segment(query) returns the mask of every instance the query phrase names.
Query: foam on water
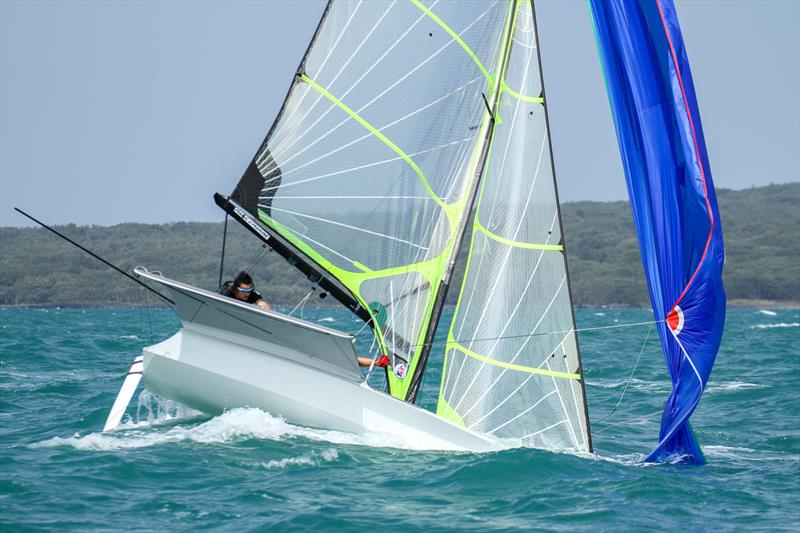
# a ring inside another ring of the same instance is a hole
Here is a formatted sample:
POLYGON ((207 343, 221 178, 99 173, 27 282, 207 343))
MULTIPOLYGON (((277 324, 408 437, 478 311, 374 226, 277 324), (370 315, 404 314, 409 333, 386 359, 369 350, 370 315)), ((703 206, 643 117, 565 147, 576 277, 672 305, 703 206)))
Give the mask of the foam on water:
POLYGON ((757 314, 760 314, 768 316, 777 316, 777 312, 765 309, 761 309, 757 311, 757 314))
POLYGON ((703 451, 707 458, 723 458, 727 459, 734 458, 738 459, 743 458, 747 455, 755 454, 757 451, 753 449, 745 447, 741 447, 718 445, 708 445, 702 447, 703 451))
POLYGON ((709 394, 742 390, 767 388, 769 386, 767 385, 734 381, 733 382, 709 383, 706 388, 705 392, 709 394))
POLYGON ((268 469, 281 469, 294 466, 319 466, 322 464, 336 461, 339 457, 339 453, 334 447, 317 452, 311 452, 302 454, 296 457, 292 457, 260 463, 259 466, 268 469))
POLYGON ((293 425, 280 418, 255 408, 237 408, 199 424, 194 425, 182 424, 165 427, 167 423, 181 420, 179 416, 167 414, 149 420, 123 423, 115 431, 90 433, 82 436, 77 434, 66 438, 56 437, 31 445, 37 447, 70 446, 78 450, 91 451, 107 451, 148 447, 187 441, 208 444, 220 444, 249 439, 279 440, 299 438, 336 444, 416 450, 432 450, 431 446, 415 439, 389 434, 374 432, 356 434, 339 431, 316 429, 293 425))
POLYGON ((793 328, 800 327, 800 322, 795 322, 793 323, 782 323, 760 324, 754 325, 749 328, 751 329, 762 329, 785 328, 793 328))

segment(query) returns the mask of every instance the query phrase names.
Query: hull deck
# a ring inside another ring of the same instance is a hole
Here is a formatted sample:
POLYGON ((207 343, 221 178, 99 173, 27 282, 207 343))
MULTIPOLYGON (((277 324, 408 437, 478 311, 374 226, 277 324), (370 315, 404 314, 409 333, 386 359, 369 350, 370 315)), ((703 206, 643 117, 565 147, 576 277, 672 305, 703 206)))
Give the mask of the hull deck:
POLYGON ((143 269, 136 269, 137 275, 168 287, 174 298, 183 328, 172 337, 144 350, 144 381, 151 391, 204 412, 214 414, 237 407, 256 407, 298 425, 358 433, 377 432, 399 436, 407 446, 420 449, 487 451, 501 447, 493 439, 458 426, 416 406, 401 401, 364 384, 357 363, 352 336, 330 329, 245 304, 150 273, 143 269))

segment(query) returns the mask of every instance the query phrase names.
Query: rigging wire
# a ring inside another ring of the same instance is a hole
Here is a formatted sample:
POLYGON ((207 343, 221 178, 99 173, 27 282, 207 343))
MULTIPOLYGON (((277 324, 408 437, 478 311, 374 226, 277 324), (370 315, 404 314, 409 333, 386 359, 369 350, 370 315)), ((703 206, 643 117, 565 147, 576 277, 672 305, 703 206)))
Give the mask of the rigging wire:
POLYGON ((150 309, 150 305, 149 296, 148 292, 142 289, 144 295, 145 305, 145 311, 148 329, 148 340, 154 338, 154 332, 152 324, 150 309))
POLYGON ((352 336, 357 337, 360 335, 373 320, 375 316, 371 316, 369 320, 365 321, 361 327, 358 331, 352 334, 352 336))
POLYGON ((300 318, 303 318, 303 310, 307 302, 316 289, 316 287, 312 287, 311 289, 298 303, 288 314, 288 316, 292 316, 297 309, 300 308, 300 318))
POLYGON ((227 212, 225 214, 224 222, 223 239, 222 243, 220 263, 219 276, 218 287, 221 288, 222 286, 222 281, 225 255, 227 235, 228 220, 229 216, 227 212))
POLYGON ((262 244, 261 246, 251 258, 246 265, 242 270, 248 272, 262 259, 266 252, 267 248, 267 244, 262 244))
POLYGON ((606 420, 614 414, 621 403, 630 384, 646 345, 652 330, 652 324, 651 324, 646 335, 646 336, 631 372, 627 380, 623 390, 616 404, 613 408, 607 415, 596 421, 593 423, 598 423, 606 420))
MULTIPOLYGON (((380 356, 380 350, 376 350, 363 382, 364 384, 368 384, 369 379, 374 367, 377 360, 380 356)), ((372 343, 367 353, 372 353, 375 347, 376 343, 376 337, 373 337, 372 343)))
POLYGON ((599 429, 593 430, 594 435, 598 434, 610 428, 621 425, 647 419, 663 413, 663 410, 659 410, 649 414, 638 417, 633 418, 614 423, 599 429))
MULTIPOLYGON (((455 342, 460 343, 464 342, 487 341, 507 339, 535 337, 556 334, 563 334, 594 331, 618 328, 633 327, 647 325, 652 325, 665 322, 663 318, 662 320, 647 321, 634 323, 620 324, 583 328, 572 328, 568 330, 543 332, 527 334, 506 336, 491 337, 468 339, 456 339, 455 342)), ((352 335, 357 336, 364 330, 367 322, 360 330, 352 335)), ((426 343, 412 344, 410 346, 416 347, 421 346, 426 343)))

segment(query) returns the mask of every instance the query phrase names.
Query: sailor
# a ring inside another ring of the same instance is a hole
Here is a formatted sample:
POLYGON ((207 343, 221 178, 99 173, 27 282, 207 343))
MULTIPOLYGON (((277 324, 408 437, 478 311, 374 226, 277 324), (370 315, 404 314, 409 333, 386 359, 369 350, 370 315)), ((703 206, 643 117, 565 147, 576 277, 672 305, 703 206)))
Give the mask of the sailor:
MULTIPOLYGON (((376 358, 374 365, 381 368, 385 367, 390 363, 390 359, 386 355, 382 354, 377 360, 376 358)), ((358 362, 359 366, 364 367, 370 367, 372 364, 372 359, 365 357, 358 357, 358 362)))
POLYGON ((267 303, 259 292, 255 290, 252 278, 247 272, 241 271, 233 281, 226 281, 220 288, 218 292, 223 295, 249 303, 254 304, 265 310, 271 311, 271 306, 267 303))

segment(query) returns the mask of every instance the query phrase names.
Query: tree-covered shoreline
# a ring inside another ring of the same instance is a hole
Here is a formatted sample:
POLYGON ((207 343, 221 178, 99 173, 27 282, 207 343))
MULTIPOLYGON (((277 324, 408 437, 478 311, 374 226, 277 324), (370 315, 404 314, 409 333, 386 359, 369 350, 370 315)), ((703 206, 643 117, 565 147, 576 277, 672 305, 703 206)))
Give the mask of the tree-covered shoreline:
MULTIPOLYGON (((726 246, 725 284, 729 300, 735 305, 792 306, 800 302, 800 182, 735 191, 722 189, 717 191, 726 246)), ((156 297, 89 256, 41 228, 4 228, 0 228, 0 306, 119 306, 158 305, 156 297)), ((627 201, 599 202, 582 201, 563 204, 563 221, 574 301, 577 306, 605 306, 646 307, 650 305, 627 201)), ((217 286, 223 223, 180 222, 160 225, 128 223, 111 226, 57 226, 59 231, 128 271, 141 264, 168 276, 212 291, 217 286)), ((276 305, 294 305, 310 291, 312 285, 277 254, 265 251, 262 259, 249 268, 263 294, 276 305)), ((229 279, 247 265, 262 245, 243 228, 229 223, 224 279, 229 279)), ((465 254, 463 249, 452 287, 459 287, 465 254)), ((332 300, 314 299, 308 305, 335 304, 332 300)), ((451 290, 448 299, 452 304, 458 290, 451 290)))

